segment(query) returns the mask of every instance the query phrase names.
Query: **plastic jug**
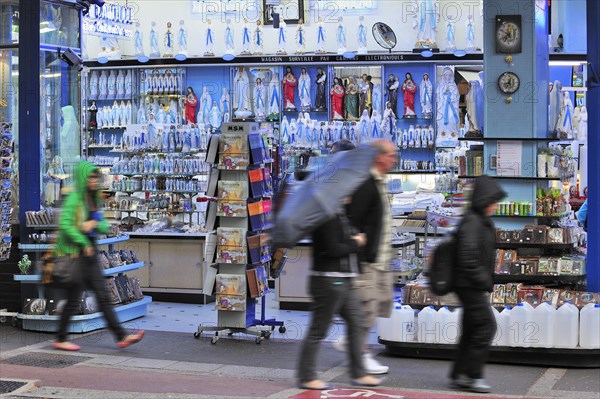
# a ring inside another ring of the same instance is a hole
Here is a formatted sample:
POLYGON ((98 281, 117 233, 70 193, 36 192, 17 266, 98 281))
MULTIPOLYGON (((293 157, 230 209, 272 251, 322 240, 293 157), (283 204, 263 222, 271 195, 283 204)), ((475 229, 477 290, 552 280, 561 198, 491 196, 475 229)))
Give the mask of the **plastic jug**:
POLYGON ((497 327, 496 335, 493 340, 492 345, 497 346, 509 346, 510 324, 510 315, 511 307, 507 306, 499 313, 494 307, 494 315, 496 319, 497 327))
POLYGON ((462 316, 463 308, 461 307, 457 307, 459 308, 455 308, 452 312, 452 317, 457 326, 456 336, 452 342, 453 343, 459 343, 462 332, 462 316))
POLYGON ((535 327, 531 324, 532 314, 532 310, 522 303, 520 303, 510 311, 509 322, 509 346, 514 347, 527 347, 531 346, 531 336, 535 327))
POLYGON ((535 347, 552 348, 554 345, 554 330, 556 315, 556 310, 549 302, 545 302, 538 305, 534 310, 532 320, 534 328, 534 332, 531 337, 531 346, 535 347))
POLYGON ((437 317, 437 313, 432 305, 424 308, 419 312, 417 317, 418 321, 418 341, 426 343, 435 343, 438 338, 439 334, 439 327, 436 322, 437 317))
POLYGON ((382 340, 386 341, 390 340, 391 330, 391 318, 386 318, 378 317, 376 321, 377 323, 377 334, 380 340, 382 340))
POLYGON ((593 306, 589 306, 587 305, 580 311, 580 330, 579 341, 581 348, 588 349, 600 349, 600 304, 593 304, 593 306))
POLYGON ((445 344, 449 344, 454 343, 458 334, 458 326, 455 320, 455 316, 446 305, 437 311, 437 323, 439 326, 439 334, 437 337, 436 343, 445 344))
POLYGON ((559 348, 574 348, 577 346, 579 337, 579 312, 576 306, 569 302, 567 302, 558 309, 556 313, 554 336, 554 347, 559 348))
POLYGON ((415 340, 415 332, 416 330, 414 310, 408 305, 403 305, 401 306, 396 306, 392 313, 392 315, 390 319, 391 331, 389 338, 390 341, 403 342, 411 342, 415 340))

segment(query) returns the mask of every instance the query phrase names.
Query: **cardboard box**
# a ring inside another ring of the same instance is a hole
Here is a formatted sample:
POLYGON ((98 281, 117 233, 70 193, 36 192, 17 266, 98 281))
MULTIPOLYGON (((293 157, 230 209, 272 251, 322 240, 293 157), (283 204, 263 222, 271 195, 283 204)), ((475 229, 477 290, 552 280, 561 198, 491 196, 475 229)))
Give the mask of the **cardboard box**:
POLYGON ((541 303, 542 303, 543 292, 543 288, 530 288, 526 289, 522 289, 518 291, 518 303, 522 303, 526 302, 530 304, 535 307, 541 303))

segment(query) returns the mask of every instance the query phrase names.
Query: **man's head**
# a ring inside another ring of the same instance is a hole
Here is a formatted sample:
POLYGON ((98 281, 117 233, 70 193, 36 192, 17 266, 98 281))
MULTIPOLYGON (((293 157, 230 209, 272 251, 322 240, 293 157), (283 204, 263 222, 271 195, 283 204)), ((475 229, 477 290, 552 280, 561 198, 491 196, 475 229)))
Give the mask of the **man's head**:
POLYGON ((332 144, 331 153, 334 154, 338 152, 347 151, 355 149, 356 147, 353 142, 347 139, 343 139, 338 141, 337 141, 332 144))
POLYGON ((392 170, 397 161, 397 156, 396 147, 391 141, 383 139, 378 139, 380 140, 373 141, 370 145, 375 148, 377 152, 373 166, 380 174, 385 174, 392 170))

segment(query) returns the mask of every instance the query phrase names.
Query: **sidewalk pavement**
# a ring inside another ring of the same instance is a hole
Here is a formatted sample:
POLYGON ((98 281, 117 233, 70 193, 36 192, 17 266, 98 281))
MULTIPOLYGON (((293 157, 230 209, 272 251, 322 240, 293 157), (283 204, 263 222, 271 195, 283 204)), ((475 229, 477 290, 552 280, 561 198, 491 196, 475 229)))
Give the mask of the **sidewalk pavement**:
POLYGON ((240 336, 222 337, 216 345, 210 343, 210 334, 195 340, 192 334, 152 331, 147 331, 143 341, 126 349, 118 349, 111 334, 105 330, 74 336, 74 341, 82 346, 82 350, 74 353, 56 351, 49 346, 53 338, 51 334, 26 332, 7 326, 0 326, 0 397, 7 398, 121 399, 136 398, 279 398, 310 399, 341 398, 471 399, 484 398, 559 398, 600 399, 600 369, 551 369, 505 365, 487 365, 487 381, 495 388, 491 395, 461 393, 448 389, 446 377, 449 365, 446 361, 401 358, 386 356, 384 347, 378 346, 373 350, 380 362, 390 366, 390 371, 382 386, 374 389, 358 389, 351 387, 343 353, 335 351, 330 344, 324 344, 321 349, 318 362, 320 378, 334 384, 334 389, 327 391, 305 391, 296 388, 295 370, 300 341, 289 339, 275 331, 270 339, 256 345, 253 337, 240 336))

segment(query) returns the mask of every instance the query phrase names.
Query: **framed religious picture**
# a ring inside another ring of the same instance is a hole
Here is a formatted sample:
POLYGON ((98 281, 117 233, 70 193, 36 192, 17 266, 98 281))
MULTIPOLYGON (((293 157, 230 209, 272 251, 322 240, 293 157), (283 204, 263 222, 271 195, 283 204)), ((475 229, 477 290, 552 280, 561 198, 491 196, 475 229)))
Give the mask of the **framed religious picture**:
POLYGON ((273 25, 274 21, 273 14, 279 14, 279 21, 284 21, 288 24, 298 24, 300 20, 304 20, 305 9, 304 4, 304 0, 262 0, 263 20, 264 25, 273 25))
POLYGON ((497 15, 496 18, 495 39, 496 45, 496 53, 522 53, 522 38, 521 19, 521 15, 497 15))

